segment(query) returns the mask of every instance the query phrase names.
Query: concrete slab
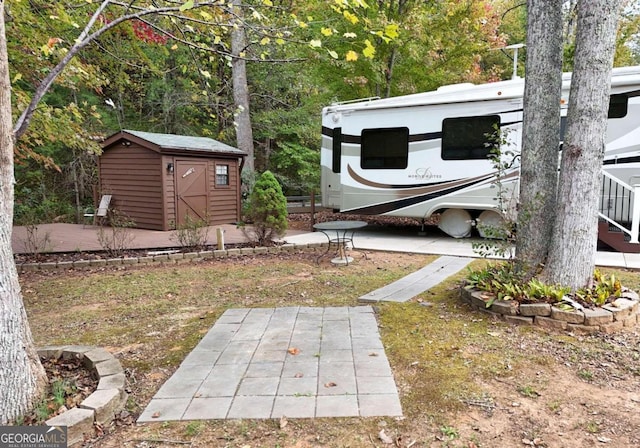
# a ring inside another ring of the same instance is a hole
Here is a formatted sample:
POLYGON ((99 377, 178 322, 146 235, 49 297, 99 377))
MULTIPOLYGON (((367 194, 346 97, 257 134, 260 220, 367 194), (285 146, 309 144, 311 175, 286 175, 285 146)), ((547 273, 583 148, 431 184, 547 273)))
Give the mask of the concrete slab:
POLYGON ((360 297, 358 300, 362 302, 377 302, 382 301, 405 302, 419 294, 437 285, 450 276, 455 274, 468 265, 474 259, 466 257, 443 256, 421 269, 399 280, 360 297))
POLYGON ((157 421, 244 418, 260 419, 288 417, 297 418, 401 415, 400 401, 389 363, 382 346, 375 316, 370 306, 317 308, 303 307, 269 308, 246 310, 231 309, 226 311, 169 380, 160 388, 137 421, 142 423, 157 421))
MULTIPOLYGON (((401 233, 387 232, 372 228, 364 228, 356 232, 353 239, 354 245, 358 250, 370 250, 427 254, 479 258, 483 258, 473 250, 473 244, 483 240, 478 238, 470 238, 456 239, 438 234, 420 235, 416 233, 401 233)), ((640 260, 633 254, 623 254, 599 251, 596 255, 596 262, 597 266, 622 267, 640 269, 640 260)), ((311 233, 288 234, 283 239, 287 244, 301 244, 326 243, 326 237, 319 232, 311 233)))

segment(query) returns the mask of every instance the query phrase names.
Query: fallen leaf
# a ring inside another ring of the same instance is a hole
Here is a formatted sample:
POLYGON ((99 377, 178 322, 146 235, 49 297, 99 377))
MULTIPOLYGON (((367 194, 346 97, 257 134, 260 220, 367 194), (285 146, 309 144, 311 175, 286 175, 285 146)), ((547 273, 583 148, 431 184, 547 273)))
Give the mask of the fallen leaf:
POLYGON ((325 383, 324 387, 327 388, 335 387, 338 385, 334 382, 327 382, 329 383, 325 383))
POLYGON ((385 444, 393 444, 394 442, 392 438, 387 435, 386 434, 383 428, 379 433, 378 436, 381 441, 385 444))
POLYGON ((160 415, 160 412, 155 412, 152 416, 152 418, 156 418, 160 417, 161 413, 160 415))
POLYGON ((295 374, 294 377, 295 378, 301 378, 305 375, 303 373, 299 372, 295 374))
POLYGON ((379 354, 375 352, 372 352, 370 353, 369 354, 370 357, 375 357, 379 356, 379 354))
POLYGON ((300 352, 300 349, 299 349, 295 347, 292 347, 288 349, 288 353, 295 356, 296 354, 297 356, 300 352))
POLYGON ((280 420, 280 427, 281 431, 283 429, 287 426, 288 422, 286 416, 282 416, 280 420))
POLYGON ((155 372, 146 375, 147 378, 154 381, 157 380, 161 380, 165 378, 165 374, 159 372, 155 372))

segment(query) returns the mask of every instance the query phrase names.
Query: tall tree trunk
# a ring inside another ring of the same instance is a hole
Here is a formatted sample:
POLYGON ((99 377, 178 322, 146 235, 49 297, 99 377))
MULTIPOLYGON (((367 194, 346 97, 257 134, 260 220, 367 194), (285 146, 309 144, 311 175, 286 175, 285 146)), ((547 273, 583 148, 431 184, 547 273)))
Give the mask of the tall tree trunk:
POLYGON ((557 190, 558 149, 560 129, 560 104, 562 81, 562 0, 528 0, 527 53, 525 73, 523 136, 521 156, 520 201, 518 216, 518 237, 516 241, 516 255, 520 268, 532 276, 536 274, 536 270, 546 259, 552 232, 554 210, 557 190))
POLYGON ((387 61, 387 66, 385 72, 385 80, 386 84, 385 91, 385 98, 389 98, 391 96, 391 92, 393 77, 393 73, 395 66, 397 56, 397 52, 395 47, 391 48, 391 53, 387 61))
POLYGON ((23 302, 11 245, 14 195, 14 172, 13 167, 14 145, 14 135, 12 127, 11 93, 4 16, 4 2, 0 2, 0 425, 5 425, 27 412, 42 394, 46 383, 46 374, 36 353, 23 302))
POLYGON ((233 94, 236 111, 236 118, 235 116, 236 127, 237 145, 239 149, 245 151, 248 155, 245 161, 244 169, 250 172, 254 170, 254 146, 250 114, 249 93, 246 69, 246 62, 242 54, 246 51, 246 38, 244 26, 242 22, 242 0, 233 0, 234 10, 238 18, 235 22, 231 35, 232 70, 233 88, 233 94))
POLYGON ((601 186, 601 169, 604 153, 611 78, 617 27, 622 0, 580 0, 578 4, 578 16, 574 70, 572 77, 566 132, 561 163, 556 221, 553 233, 548 262, 542 276, 547 282, 562 284, 577 289, 590 284, 594 271, 597 237, 597 209, 599 190, 601 186))

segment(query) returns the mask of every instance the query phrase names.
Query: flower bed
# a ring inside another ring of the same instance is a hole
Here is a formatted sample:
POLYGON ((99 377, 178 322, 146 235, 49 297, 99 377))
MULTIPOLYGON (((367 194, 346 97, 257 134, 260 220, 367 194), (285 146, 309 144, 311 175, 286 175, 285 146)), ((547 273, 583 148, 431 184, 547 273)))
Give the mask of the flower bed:
POLYGON ((629 290, 623 291, 620 297, 600 307, 566 310, 549 303, 520 303, 514 300, 494 300, 494 296, 478 289, 461 288, 462 298, 475 309, 486 312, 512 323, 531 325, 537 325, 542 327, 570 331, 578 333, 593 333, 597 332, 610 333, 621 330, 626 327, 633 327, 640 321, 639 308, 640 299, 637 293, 629 290))

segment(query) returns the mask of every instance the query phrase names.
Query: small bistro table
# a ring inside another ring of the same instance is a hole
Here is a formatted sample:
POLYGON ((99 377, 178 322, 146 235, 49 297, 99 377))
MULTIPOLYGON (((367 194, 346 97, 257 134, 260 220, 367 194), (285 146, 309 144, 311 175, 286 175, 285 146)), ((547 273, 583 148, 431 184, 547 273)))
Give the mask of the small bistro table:
POLYGON ((327 237, 328 241, 327 251, 318 257, 316 261, 317 262, 332 249, 330 248, 335 245, 337 249, 337 256, 330 261, 334 264, 348 265, 354 259, 346 255, 346 245, 350 243, 353 249, 355 249, 353 242, 353 236, 356 230, 367 226, 368 224, 363 221, 356 221, 344 220, 342 221, 331 221, 314 224, 313 228, 321 232, 327 237))

